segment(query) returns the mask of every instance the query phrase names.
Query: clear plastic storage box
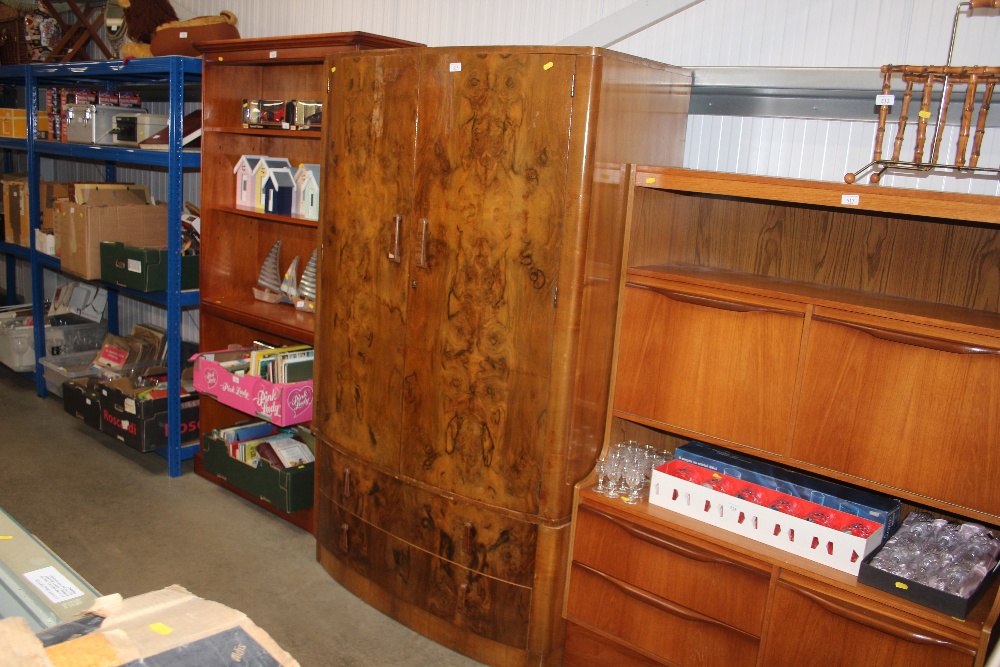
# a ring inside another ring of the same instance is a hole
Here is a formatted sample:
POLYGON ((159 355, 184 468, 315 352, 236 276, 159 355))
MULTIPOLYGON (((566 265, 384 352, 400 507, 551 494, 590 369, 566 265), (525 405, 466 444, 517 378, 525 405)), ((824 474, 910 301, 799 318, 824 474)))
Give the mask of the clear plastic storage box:
MULTIPOLYGON (((45 326, 46 350, 43 356, 56 357, 63 354, 100 348, 107 331, 106 322, 93 322, 77 317, 61 315, 45 326)), ((34 335, 30 317, 0 320, 0 362, 18 372, 34 371, 35 365, 34 335)))
POLYGON ((99 372, 93 368, 93 363, 101 349, 94 349, 80 352, 73 352, 50 357, 46 356, 39 360, 44 368, 44 377, 47 389, 49 393, 62 397, 62 386, 65 381, 97 376, 99 372))

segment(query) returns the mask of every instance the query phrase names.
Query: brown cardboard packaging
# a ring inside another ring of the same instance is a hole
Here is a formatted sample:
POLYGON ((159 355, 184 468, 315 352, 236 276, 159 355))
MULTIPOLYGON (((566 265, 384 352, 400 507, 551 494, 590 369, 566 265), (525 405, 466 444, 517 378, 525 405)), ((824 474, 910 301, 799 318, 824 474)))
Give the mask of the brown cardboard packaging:
POLYGON ((127 598, 115 594, 98 598, 82 619, 33 634, 24 618, 14 617, 0 620, 0 640, 5 650, 0 657, 0 664, 21 667, 48 665, 52 667, 117 667, 127 665, 273 665, 277 667, 298 667, 299 663, 278 645, 271 636, 240 611, 196 596, 177 585, 127 598))
POLYGON ((167 207, 163 205, 150 205, 147 191, 119 188, 88 188, 80 189, 78 185, 77 202, 60 201, 55 219, 57 251, 61 258, 63 271, 90 280, 99 279, 101 275, 100 258, 100 241, 118 241, 129 244, 164 248, 167 243, 167 207))
MULTIPOLYGON (((26 177, 22 175, 11 175, 3 177, 5 237, 7 242, 30 248, 30 221, 29 217, 28 188, 26 177)), ((71 190, 71 184, 58 182, 42 182, 40 186, 40 200, 41 228, 53 229, 55 201, 60 198, 69 197, 71 190)))

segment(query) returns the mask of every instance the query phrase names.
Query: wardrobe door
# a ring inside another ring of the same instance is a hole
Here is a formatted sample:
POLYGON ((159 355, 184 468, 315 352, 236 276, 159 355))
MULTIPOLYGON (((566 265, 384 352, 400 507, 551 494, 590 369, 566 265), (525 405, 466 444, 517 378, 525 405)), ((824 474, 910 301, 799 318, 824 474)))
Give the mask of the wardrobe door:
POLYGON ((416 220, 407 233, 417 236, 417 248, 410 258, 404 408, 403 473, 459 495, 528 514, 537 512, 546 442, 549 380, 553 362, 552 338, 566 200, 574 56, 504 52, 463 53, 462 57, 439 51, 424 55, 420 75, 420 121, 417 141, 416 220))
POLYGON ((408 261, 407 250, 415 239, 407 234, 412 227, 413 152, 417 101, 417 56, 403 52, 397 55, 328 58, 329 94, 324 112, 327 146, 323 175, 323 197, 320 226, 322 243, 316 321, 317 377, 322 379, 323 392, 316 397, 313 428, 327 439, 363 457, 393 469, 398 468, 401 420, 408 261))

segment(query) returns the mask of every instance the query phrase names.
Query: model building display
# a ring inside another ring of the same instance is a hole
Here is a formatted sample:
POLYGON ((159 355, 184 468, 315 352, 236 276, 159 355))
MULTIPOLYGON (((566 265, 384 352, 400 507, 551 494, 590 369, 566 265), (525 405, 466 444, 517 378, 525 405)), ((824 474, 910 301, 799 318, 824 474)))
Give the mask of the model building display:
POLYGON ((273 215, 299 217, 310 220, 319 220, 319 190, 320 168, 319 164, 301 164, 295 169, 287 158, 262 155, 242 155, 233 168, 235 179, 235 207, 273 215))

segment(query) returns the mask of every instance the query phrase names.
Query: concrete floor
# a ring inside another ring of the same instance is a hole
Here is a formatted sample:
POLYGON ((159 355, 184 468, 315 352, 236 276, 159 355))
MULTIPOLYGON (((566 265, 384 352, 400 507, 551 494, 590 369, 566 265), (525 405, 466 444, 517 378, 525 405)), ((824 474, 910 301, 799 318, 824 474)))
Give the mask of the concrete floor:
POLYGON ((101 594, 119 593, 127 597, 177 584, 201 597, 222 603, 243 612, 306 667, 399 666, 459 667, 479 664, 418 635, 360 601, 332 580, 316 561, 314 537, 192 473, 191 461, 185 462, 183 476, 168 478, 165 459, 154 453, 140 454, 64 412, 60 398, 38 399, 32 383, 0 366, 0 506, 50 548, 101 594))

